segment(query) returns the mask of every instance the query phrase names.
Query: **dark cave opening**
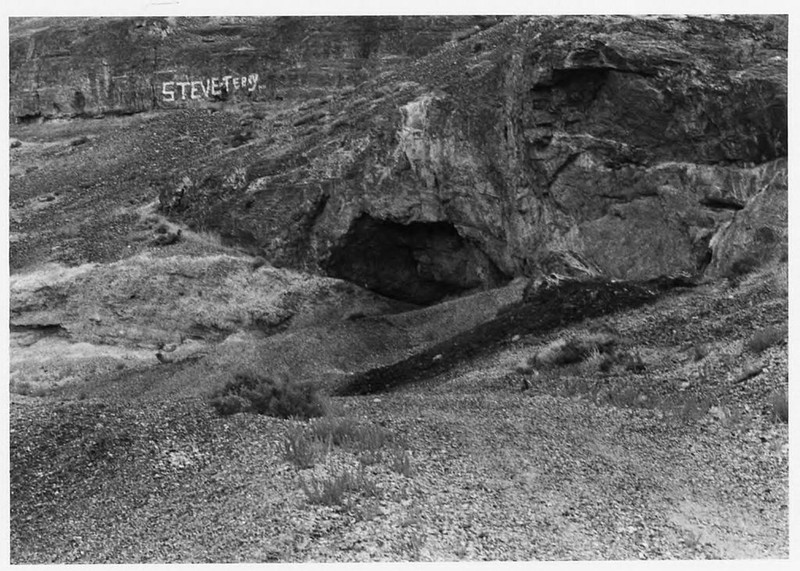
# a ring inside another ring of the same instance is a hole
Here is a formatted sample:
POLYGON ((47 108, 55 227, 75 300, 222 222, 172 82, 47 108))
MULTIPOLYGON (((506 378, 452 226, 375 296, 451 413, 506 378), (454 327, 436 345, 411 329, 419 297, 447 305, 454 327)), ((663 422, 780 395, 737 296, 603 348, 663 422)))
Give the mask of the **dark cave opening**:
POLYGON ((338 246, 333 249, 326 265, 328 275, 349 281, 391 298, 422 305, 434 304, 447 296, 460 294, 472 289, 502 285, 509 280, 485 254, 469 241, 460 236, 452 224, 444 222, 414 222, 406 224, 377 219, 363 214, 353 224, 338 246))

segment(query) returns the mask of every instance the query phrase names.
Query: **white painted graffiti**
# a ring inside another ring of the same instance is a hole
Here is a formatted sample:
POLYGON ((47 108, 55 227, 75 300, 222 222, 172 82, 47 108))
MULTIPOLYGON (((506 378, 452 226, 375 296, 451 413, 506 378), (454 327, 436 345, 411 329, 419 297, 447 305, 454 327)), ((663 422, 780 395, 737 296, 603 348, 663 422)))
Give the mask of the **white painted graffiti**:
POLYGON ((251 74, 246 76, 233 76, 227 75, 220 78, 214 77, 203 80, 187 81, 168 81, 162 83, 162 94, 165 101, 174 101, 179 100, 208 98, 214 96, 220 96, 224 91, 229 93, 235 90, 245 90, 252 92, 257 89, 259 74, 251 74))

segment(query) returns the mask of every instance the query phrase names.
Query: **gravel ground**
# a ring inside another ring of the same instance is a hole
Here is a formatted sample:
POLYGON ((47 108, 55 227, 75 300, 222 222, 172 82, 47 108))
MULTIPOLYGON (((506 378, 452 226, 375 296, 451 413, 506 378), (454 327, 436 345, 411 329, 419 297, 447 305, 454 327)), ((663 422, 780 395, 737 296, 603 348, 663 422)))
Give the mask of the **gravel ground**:
POLYGON ((215 418, 202 402, 185 402, 144 410, 103 407, 101 403, 70 404, 55 408, 15 403, 12 409, 12 562, 100 563, 278 561, 335 561, 726 558, 787 557, 787 427, 754 419, 747 430, 729 429, 709 418, 695 424, 666 421, 652 411, 597 407, 582 400, 481 390, 479 378, 460 383, 457 398, 442 384, 437 391, 354 398, 341 405, 346 414, 380 423, 409 447, 414 473, 408 478, 381 464, 364 468, 378 489, 373 494, 355 493, 350 505, 329 507, 308 504, 299 480, 325 476, 344 466, 356 469, 358 461, 351 453, 336 449, 312 469, 299 469, 281 457, 281 438, 294 422, 241 414, 229 419, 215 418))
POLYGON ((283 455, 286 436, 306 423, 245 414, 219 418, 201 399, 117 402, 97 400, 67 401, 11 395, 11 555, 13 563, 263 562, 787 558, 788 554, 788 429, 772 418, 764 396, 786 385, 786 346, 779 344, 756 356, 742 352, 742 338, 785 315, 786 304, 763 292, 769 282, 762 279, 736 289, 716 286, 614 316, 608 322, 623 333, 637 336, 649 370, 639 375, 615 372, 600 378, 609 386, 624 379, 638 387, 659 386, 664 401, 615 406, 592 394, 564 390, 578 371, 543 376, 533 389, 521 392, 512 364, 551 338, 520 338, 504 348, 429 379, 382 394, 332 398, 334 414, 386 432, 389 441, 370 458, 360 451, 331 445, 310 468, 300 468, 283 455), (361 476, 360 484, 335 506, 316 505, 302 487, 340 474, 344 469, 361 476), (687 360, 681 350, 698 339, 712 339, 712 350, 702 362, 687 360), (745 381, 734 381, 742 366, 757 357, 769 370, 745 381), (694 393, 714 399, 691 410, 664 404, 694 393), (715 320, 692 320, 703 308, 718 311, 715 320))

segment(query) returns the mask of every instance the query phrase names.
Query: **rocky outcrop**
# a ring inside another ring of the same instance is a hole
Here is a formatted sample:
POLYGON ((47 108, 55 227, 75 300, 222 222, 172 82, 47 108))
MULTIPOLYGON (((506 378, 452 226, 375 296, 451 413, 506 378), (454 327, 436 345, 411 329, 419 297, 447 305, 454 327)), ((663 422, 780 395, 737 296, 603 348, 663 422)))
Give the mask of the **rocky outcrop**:
POLYGON ((710 244, 714 254, 708 273, 712 276, 728 275, 736 263, 749 265, 751 269, 777 260, 782 261, 788 260, 788 190, 787 171, 785 163, 777 163, 772 169, 766 169, 761 190, 753 195, 735 214, 731 221, 722 227, 713 237, 710 244))
POLYGON ((251 101, 316 96, 338 90, 347 89, 371 77, 422 56, 458 34, 494 24, 497 17, 382 17, 288 17, 270 18, 238 17, 191 18, 12 18, 10 22, 10 105, 12 122, 70 116, 91 116, 104 113, 131 113, 148 110, 207 104, 224 99, 251 101), (247 89, 233 82, 245 76, 247 89), (219 88, 211 90, 210 80, 217 78, 219 88))
MULTIPOLYGON (((355 280, 391 296, 401 289, 420 302, 526 274, 601 274, 615 278, 642 279, 669 273, 701 273, 728 253, 714 236, 761 193, 786 193, 778 173, 785 173, 787 148, 786 19, 781 17, 514 17, 462 40, 449 42, 435 53, 358 87, 348 98, 317 102, 304 124, 295 126, 293 144, 261 145, 258 157, 238 166, 246 172, 240 185, 225 184, 218 174, 199 179, 172 213, 259 246, 270 259, 355 280)), ((785 227, 785 211, 775 210, 769 225, 785 227)))

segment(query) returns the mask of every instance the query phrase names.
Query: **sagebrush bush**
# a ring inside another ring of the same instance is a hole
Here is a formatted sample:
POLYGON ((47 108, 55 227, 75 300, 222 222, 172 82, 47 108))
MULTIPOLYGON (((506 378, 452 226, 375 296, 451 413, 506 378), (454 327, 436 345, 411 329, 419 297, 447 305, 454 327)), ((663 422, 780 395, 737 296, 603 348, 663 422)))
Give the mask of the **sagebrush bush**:
POLYGON ((229 416, 241 412, 246 412, 250 410, 251 406, 250 401, 238 395, 221 395, 212 399, 210 403, 215 409, 220 416, 229 416))
POLYGON ((788 335, 788 327, 785 325, 776 325, 766 327, 758 331, 750 337, 746 343, 746 348, 753 353, 760 353, 772 346, 782 341, 788 335))
POLYGON ((284 380, 274 380, 269 378, 244 374, 239 374, 216 394, 210 402, 220 415, 234 414, 238 412, 249 412, 282 418, 292 418, 307 419, 324 415, 327 408, 316 387, 309 383, 296 383, 284 380))

